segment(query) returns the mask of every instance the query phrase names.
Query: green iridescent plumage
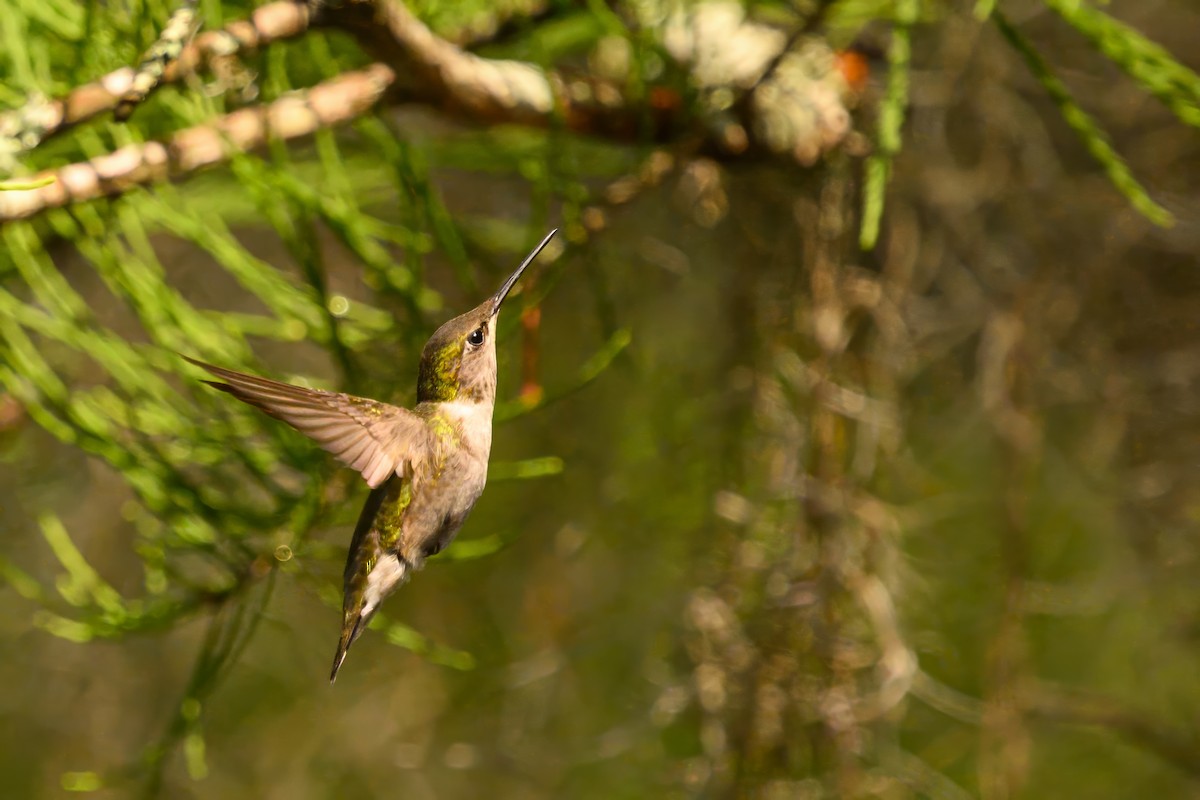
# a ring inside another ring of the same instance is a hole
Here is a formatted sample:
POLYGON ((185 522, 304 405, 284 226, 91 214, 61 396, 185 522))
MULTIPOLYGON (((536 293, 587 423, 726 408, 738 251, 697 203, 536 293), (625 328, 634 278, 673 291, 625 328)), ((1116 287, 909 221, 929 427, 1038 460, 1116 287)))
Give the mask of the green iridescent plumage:
POLYGON ((458 394, 458 376, 460 365, 461 344, 452 341, 436 348, 428 360, 428 366, 423 362, 418 385, 418 393, 421 400, 431 402, 449 402, 455 400, 458 394))

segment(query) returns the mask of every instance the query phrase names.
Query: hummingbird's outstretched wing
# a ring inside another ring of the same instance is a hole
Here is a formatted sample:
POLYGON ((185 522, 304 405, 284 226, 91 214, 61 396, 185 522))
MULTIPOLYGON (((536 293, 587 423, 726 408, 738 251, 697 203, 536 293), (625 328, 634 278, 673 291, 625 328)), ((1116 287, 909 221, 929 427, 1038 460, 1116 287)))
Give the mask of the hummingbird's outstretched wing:
POLYGON ((430 446, 429 429, 420 417, 406 409, 346 394, 303 388, 226 369, 183 356, 190 363, 202 368, 225 382, 204 381, 210 385, 243 401, 288 424, 313 440, 343 463, 359 472, 372 489, 379 488, 391 475, 411 472, 411 463, 422 458, 430 446))

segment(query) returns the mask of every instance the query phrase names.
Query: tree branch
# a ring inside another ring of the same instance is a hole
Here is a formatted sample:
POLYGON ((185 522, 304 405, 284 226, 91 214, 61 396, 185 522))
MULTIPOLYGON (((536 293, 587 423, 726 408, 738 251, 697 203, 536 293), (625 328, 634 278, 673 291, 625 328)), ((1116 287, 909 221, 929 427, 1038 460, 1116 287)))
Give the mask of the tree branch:
MULTIPOLYGON (((15 143, 8 151, 28 151, 55 135, 106 112, 115 111, 125 96, 133 91, 137 72, 132 68, 124 67, 74 89, 61 99, 33 101, 23 107, 0 115, 0 152, 6 151, 5 140, 15 143)), ((273 42, 298 36, 309 30, 312 13, 306 3, 283 0, 263 6, 252 13, 248 19, 232 22, 222 30, 201 33, 182 49, 177 59, 165 65, 159 84, 175 82, 209 64, 214 59, 256 50, 273 42)))
POLYGON ((405 85, 416 97, 480 121, 502 120, 524 124, 545 125, 554 111, 557 92, 548 74, 535 65, 516 61, 486 59, 467 52, 450 42, 438 37, 401 3, 381 0, 377 2, 352 2, 330 10, 327 24, 348 30, 357 37, 365 49, 406 76, 405 85))
POLYGON ((268 105, 238 110, 209 125, 198 126, 178 132, 165 141, 126 146, 108 155, 39 174, 34 180, 54 177, 54 182, 35 190, 0 193, 0 221, 29 218, 50 208, 120 194, 135 187, 191 173, 227 160, 233 152, 245 152, 274 139, 292 139, 353 120, 379 102, 396 78, 392 69, 377 63, 361 71, 349 72, 304 91, 280 99, 268 105))
MULTIPOLYGON (((153 48, 142 65, 153 63, 152 71, 121 69, 55 100, 37 100, 0 117, 0 152, 25 152, 54 135, 109 110, 127 112, 158 85, 178 80, 216 62, 319 27, 344 30, 380 61, 361 73, 346 74, 311 89, 307 101, 286 97, 266 107, 243 108, 212 123, 179 132, 165 141, 126 147, 114 153, 38 175, 58 178, 54 185, 5 195, 0 205, 0 220, 25 218, 66 203, 116 195, 132 187, 182 175, 227 159, 226 146, 254 148, 270 137, 296 138, 327 124, 341 124, 374 106, 387 90, 393 102, 422 102, 478 124, 509 123, 541 128, 557 124, 576 132, 620 140, 700 143, 699 150, 728 156, 754 152, 786 155, 805 165, 840 143, 849 130, 848 115, 839 97, 846 84, 815 50, 802 57, 804 69, 783 70, 755 90, 751 109, 762 118, 739 135, 729 136, 730 125, 687 106, 678 91, 652 88, 644 100, 630 101, 615 84, 593 79, 572 79, 527 62, 482 58, 436 35, 398 0, 345 0, 322 5, 314 0, 284 0, 266 5, 220 31, 202 33, 180 49, 179 29, 168 37, 175 45, 153 48), (333 112, 323 116, 297 111, 318 99, 333 112), (329 93, 333 87, 350 93, 344 104, 335 104, 329 93), (162 73, 157 84, 149 73, 162 73)), ((744 77, 734 66, 704 60, 712 47, 704 43, 726 23, 706 18, 703 5, 695 14, 696 34, 685 41, 683 60, 706 92, 716 91, 712 81, 723 74, 733 87, 744 77)), ((766 65, 784 41, 760 25, 739 19, 729 22, 741 32, 738 52, 766 65)), ((679 37, 678 24, 663 36, 679 37)))
POLYGON ((676 139, 685 128, 683 99, 665 94, 654 95, 647 105, 630 104, 617 87, 601 81, 568 78, 528 62, 483 58, 437 36, 399 0, 352 0, 344 5, 332 7, 321 17, 320 24, 348 31, 377 59, 393 67, 402 80, 406 97, 441 109, 477 124, 501 123, 546 127, 556 122, 573 131, 629 141, 648 132, 654 142, 676 139))
POLYGON ((173 13, 158 39, 144 55, 127 91, 123 93, 114 110, 114 116, 117 121, 126 121, 137 106, 148 98, 149 94, 163 82, 166 69, 179 60, 188 42, 195 34, 200 24, 196 9, 196 0, 182 0, 180 7, 173 13))

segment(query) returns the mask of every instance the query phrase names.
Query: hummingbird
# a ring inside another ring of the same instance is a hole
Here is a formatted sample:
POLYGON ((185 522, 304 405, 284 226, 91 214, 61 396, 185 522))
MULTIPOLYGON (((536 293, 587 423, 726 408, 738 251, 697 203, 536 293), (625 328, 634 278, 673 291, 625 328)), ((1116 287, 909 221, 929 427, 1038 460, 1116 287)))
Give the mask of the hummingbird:
POLYGON ((558 230, 552 230, 530 253, 496 293, 475 308, 442 324, 424 346, 419 364, 417 403, 411 410, 362 397, 300 387, 242 373, 183 357, 221 380, 204 382, 294 427, 347 466, 359 472, 371 490, 354 529, 344 573, 343 623, 329 679, 333 684, 352 644, 363 632, 383 600, 453 540, 485 488, 492 437, 492 420, 497 387, 496 329, 499 312, 512 287, 558 230))

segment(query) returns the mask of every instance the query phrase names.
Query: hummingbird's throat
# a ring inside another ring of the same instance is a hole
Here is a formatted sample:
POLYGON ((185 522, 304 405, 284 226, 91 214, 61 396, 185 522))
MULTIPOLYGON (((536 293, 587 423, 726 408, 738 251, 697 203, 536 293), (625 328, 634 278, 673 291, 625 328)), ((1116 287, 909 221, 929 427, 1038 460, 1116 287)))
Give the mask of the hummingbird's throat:
POLYGON ((457 399, 459 394, 459 374, 462 362, 462 347, 456 342, 450 342, 437 351, 432 358, 422 366, 418 388, 418 399, 422 402, 449 402, 457 399))

